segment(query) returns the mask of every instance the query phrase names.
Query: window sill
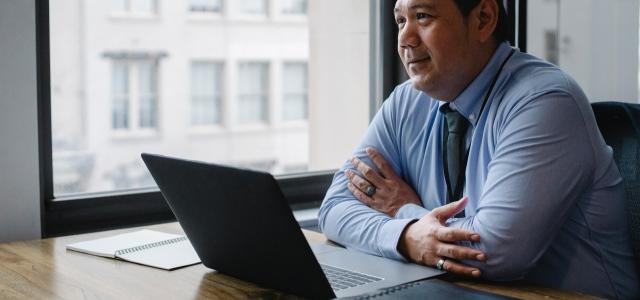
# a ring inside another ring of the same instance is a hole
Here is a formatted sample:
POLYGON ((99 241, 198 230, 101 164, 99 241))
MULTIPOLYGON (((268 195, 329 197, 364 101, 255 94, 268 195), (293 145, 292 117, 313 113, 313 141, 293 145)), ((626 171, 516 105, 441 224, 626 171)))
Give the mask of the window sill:
MULTIPOLYGON (((161 223, 175 220, 171 211, 157 188, 142 188, 131 190, 124 190, 108 193, 87 193, 62 196, 45 202, 44 223, 43 237, 50 237, 112 229, 161 223)), ((296 174, 275 176, 282 191, 296 218, 303 227, 313 227, 314 219, 317 214, 313 209, 318 209, 323 198, 331 183, 335 170, 329 170, 296 174)))
POLYGON ((156 13, 149 14, 145 13, 139 13, 119 12, 113 12, 109 14, 109 19, 116 21, 126 21, 130 20, 141 21, 149 21, 153 22, 161 20, 160 19, 159 15, 156 13))
POLYGON ((111 135, 111 139, 116 141, 138 140, 143 139, 156 139, 160 138, 160 134, 158 130, 112 130, 111 135))
POLYGON ((220 21, 224 20, 224 17, 222 13, 218 12, 196 12, 190 11, 188 12, 187 21, 190 22, 195 22, 193 23, 202 22, 207 22, 220 21))
POLYGON ((189 128, 187 133, 189 137, 198 137, 205 136, 218 135, 227 134, 228 130, 224 127, 221 125, 194 125, 189 128))
POLYGON ((307 15, 286 14, 280 14, 273 18, 273 22, 284 23, 303 24, 308 22, 308 18, 307 15))
POLYGON ((309 124, 307 120, 293 120, 289 121, 282 121, 274 127, 278 129, 291 129, 304 128, 308 128, 308 124, 309 124))
POLYGON ((261 132, 271 130, 271 126, 267 123, 252 123, 248 124, 239 124, 232 128, 231 131, 233 133, 244 133, 261 132))

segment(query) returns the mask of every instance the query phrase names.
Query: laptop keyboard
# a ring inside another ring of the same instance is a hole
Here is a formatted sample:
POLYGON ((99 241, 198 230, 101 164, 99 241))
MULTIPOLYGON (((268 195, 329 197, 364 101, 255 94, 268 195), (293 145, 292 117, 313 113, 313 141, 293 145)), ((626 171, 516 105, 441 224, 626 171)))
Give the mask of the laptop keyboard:
POLYGON ((382 280, 382 278, 380 278, 368 275, 339 268, 327 265, 321 264, 321 266, 330 284, 334 291, 341 290, 365 284, 382 280))

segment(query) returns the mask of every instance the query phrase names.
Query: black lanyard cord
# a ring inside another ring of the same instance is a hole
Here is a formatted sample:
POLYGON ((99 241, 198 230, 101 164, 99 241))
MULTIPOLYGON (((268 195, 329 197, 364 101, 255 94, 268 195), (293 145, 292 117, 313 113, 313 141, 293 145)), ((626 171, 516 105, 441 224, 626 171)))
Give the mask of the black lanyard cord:
MULTIPOLYGON (((444 146, 448 138, 448 131, 445 127, 443 138, 443 161, 445 181, 447 188, 447 193, 448 203, 458 200, 453 198, 458 195, 462 195, 463 189, 466 182, 466 178, 465 174, 471 145, 470 143, 466 148, 465 154, 461 166, 461 171, 458 175, 457 182, 459 182, 454 193, 451 193, 451 183, 449 179, 447 157, 447 147, 444 146)), ((482 105, 478 114, 477 121, 480 121, 486 104, 494 88, 498 78, 506 64, 516 51, 512 49, 509 55, 502 63, 498 71, 494 76, 487 92, 483 100, 482 105)), ((446 122, 444 122, 443 126, 447 126, 446 122)))

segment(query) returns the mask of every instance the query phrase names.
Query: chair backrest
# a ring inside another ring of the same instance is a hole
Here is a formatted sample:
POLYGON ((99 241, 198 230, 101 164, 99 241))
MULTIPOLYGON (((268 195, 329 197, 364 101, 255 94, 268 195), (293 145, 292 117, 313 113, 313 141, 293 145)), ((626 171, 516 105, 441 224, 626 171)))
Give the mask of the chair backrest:
POLYGON ((614 158, 623 179, 627 205, 628 217, 632 243, 637 268, 640 272, 640 104, 635 104, 616 102, 600 102, 591 104, 592 106, 598 126, 607 144, 613 148, 614 158))

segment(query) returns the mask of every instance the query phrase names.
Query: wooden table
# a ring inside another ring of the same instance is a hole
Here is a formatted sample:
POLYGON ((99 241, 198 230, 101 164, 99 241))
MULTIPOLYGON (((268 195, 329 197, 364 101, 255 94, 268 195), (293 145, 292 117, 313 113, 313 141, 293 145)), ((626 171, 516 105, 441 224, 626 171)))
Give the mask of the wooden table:
MULTIPOLYGON (((166 271, 111 259, 98 257, 66 250, 66 244, 142 229, 140 228, 127 229, 47 239, 0 244, 0 299, 206 299, 253 298, 289 299, 294 297, 233 278, 216 272, 205 267, 201 264, 172 271, 166 271)), ((519 298, 532 299, 542 298, 553 299, 585 299, 586 295, 576 293, 523 285, 493 284, 463 280, 451 280, 456 284, 476 289, 519 298)), ((183 233, 177 222, 143 227, 150 229, 171 233, 183 233)), ((311 231, 303 231, 308 240, 326 241, 324 235, 311 231)))

